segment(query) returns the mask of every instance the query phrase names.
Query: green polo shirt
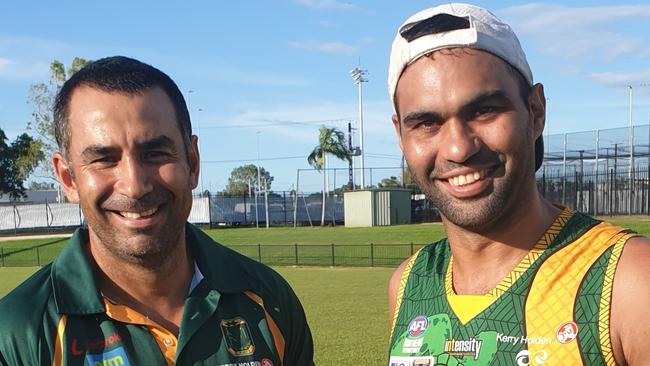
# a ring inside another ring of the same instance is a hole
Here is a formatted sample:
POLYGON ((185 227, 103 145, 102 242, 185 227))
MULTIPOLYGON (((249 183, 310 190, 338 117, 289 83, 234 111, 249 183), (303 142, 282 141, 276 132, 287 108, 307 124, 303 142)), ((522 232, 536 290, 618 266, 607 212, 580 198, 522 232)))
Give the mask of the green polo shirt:
POLYGON ((0 301, 0 365, 52 365, 129 366, 172 365, 272 366, 313 365, 313 342, 301 304, 285 280, 273 270, 216 243, 201 231, 189 224, 186 228, 188 244, 203 278, 190 293, 185 301, 182 320, 178 337, 132 309, 102 297, 95 284, 93 267, 84 253, 84 248, 88 243, 88 232, 79 228, 53 263, 44 267, 0 301))

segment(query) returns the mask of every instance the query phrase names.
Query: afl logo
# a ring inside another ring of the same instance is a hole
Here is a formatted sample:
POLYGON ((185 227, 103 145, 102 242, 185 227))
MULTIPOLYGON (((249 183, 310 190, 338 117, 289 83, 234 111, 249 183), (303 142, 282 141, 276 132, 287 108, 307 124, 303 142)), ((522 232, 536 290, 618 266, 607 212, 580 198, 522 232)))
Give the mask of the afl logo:
POLYGON ((409 324, 408 329, 408 336, 412 338, 417 338, 422 337, 428 327, 429 323, 428 318, 424 316, 418 316, 412 320, 409 324))
POLYGON ((576 338, 578 333, 578 327, 575 322, 571 321, 564 324, 560 326, 556 334, 556 338, 558 342, 562 344, 566 344, 570 342, 576 338))

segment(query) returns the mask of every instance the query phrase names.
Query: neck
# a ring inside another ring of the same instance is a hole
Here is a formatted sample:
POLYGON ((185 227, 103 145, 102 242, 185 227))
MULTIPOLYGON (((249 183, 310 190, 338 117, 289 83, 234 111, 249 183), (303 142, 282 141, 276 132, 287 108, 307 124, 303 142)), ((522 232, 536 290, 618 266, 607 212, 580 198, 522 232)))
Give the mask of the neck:
POLYGON ((559 214, 561 210, 536 194, 531 204, 521 205, 513 210, 508 210, 507 217, 502 217, 494 221, 498 224, 479 230, 469 230, 455 225, 444 218, 443 221, 450 245, 453 257, 453 281, 456 294, 485 294, 492 290, 507 274, 511 272, 537 243, 559 214))
POLYGON ((177 335, 180 327, 184 302, 188 292, 194 270, 194 264, 187 248, 184 234, 183 238, 158 266, 144 266, 135 261, 126 261, 121 258, 117 258, 102 245, 93 245, 92 240, 89 249, 89 253, 96 265, 98 275, 96 279, 99 288, 105 296, 140 313, 177 335))

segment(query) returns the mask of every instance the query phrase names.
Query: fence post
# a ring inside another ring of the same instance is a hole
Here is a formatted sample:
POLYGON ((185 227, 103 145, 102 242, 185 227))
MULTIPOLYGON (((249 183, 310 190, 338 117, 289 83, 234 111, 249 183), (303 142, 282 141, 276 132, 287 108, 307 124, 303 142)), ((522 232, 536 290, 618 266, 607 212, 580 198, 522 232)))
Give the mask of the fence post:
POLYGON ((334 268, 335 264, 335 252, 334 243, 332 243, 331 246, 331 255, 332 265, 334 268))
POLYGON ((410 255, 413 255, 414 253, 414 249, 413 242, 410 242, 410 255))
POLYGON ((48 211, 49 208, 47 200, 46 200, 45 204, 45 208, 46 224, 46 230, 49 234, 50 230, 50 227, 48 211))
POLYGON ((5 264, 3 248, 0 248, 0 264, 1 262, 0 266, 3 267, 5 266, 5 264))
POLYGON ((34 248, 36 249, 37 264, 40 268, 41 264, 40 257, 40 252, 39 247, 34 248))
POLYGON ((299 262, 298 259, 298 246, 296 242, 294 245, 295 264, 297 266, 299 262))
POLYGON ((209 229, 211 229, 213 228, 212 223, 212 208, 211 204, 212 200, 212 197, 209 191, 207 196, 208 200, 208 213, 209 229))
POLYGON ((374 244, 372 243, 370 243, 370 255, 371 263, 371 267, 374 267, 374 244))
POLYGON ((14 234, 17 235, 17 224, 18 226, 17 219, 17 209, 15 205, 13 206, 14 216, 14 234))
POLYGON ((261 243, 258 243, 258 259, 260 263, 262 262, 261 247, 261 243))

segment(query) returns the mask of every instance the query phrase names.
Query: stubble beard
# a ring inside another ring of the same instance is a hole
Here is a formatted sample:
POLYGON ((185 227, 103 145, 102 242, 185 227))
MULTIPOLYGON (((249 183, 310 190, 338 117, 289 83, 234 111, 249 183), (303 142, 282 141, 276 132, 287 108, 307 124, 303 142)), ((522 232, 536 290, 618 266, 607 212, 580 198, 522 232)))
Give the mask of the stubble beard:
POLYGON ((488 226, 497 219, 508 202, 509 193, 512 189, 507 182, 494 187, 478 197, 463 199, 454 198, 437 187, 435 180, 428 177, 423 178, 412 172, 413 178, 418 186, 426 196, 438 210, 441 216, 455 225, 471 231, 478 231, 488 226))
MULTIPOLYGON (((508 214, 515 206, 525 204, 525 202, 519 202, 525 195, 520 193, 528 183, 523 175, 527 169, 535 169, 529 163, 525 163, 515 168, 512 172, 504 174, 500 177, 494 178, 492 187, 478 196, 465 199, 456 198, 445 192, 443 188, 439 187, 435 177, 439 175, 434 173, 424 177, 411 170, 412 177, 419 188, 438 210, 442 217, 457 226, 470 231, 477 232, 485 231, 506 225, 511 221, 508 214)), ((521 158, 530 160, 528 156, 521 158)), ((504 163, 501 169, 505 170, 504 163)))
MULTIPOLYGON (((93 212, 87 216, 89 230, 101 252, 108 254, 119 262, 128 263, 151 269, 158 269, 174 258, 173 253, 179 249, 179 244, 183 242, 185 233, 184 227, 186 220, 172 220, 168 219, 153 228, 141 229, 131 229, 117 228, 113 226, 107 216, 113 214, 106 211, 103 207, 98 207, 95 211, 86 209, 86 204, 82 203, 83 212, 93 212)), ((166 211, 162 213, 170 216, 171 210, 184 210, 189 214, 189 209, 178 207, 174 204, 170 193, 166 192, 157 194, 158 199, 164 198, 165 203, 158 209, 166 211)))

